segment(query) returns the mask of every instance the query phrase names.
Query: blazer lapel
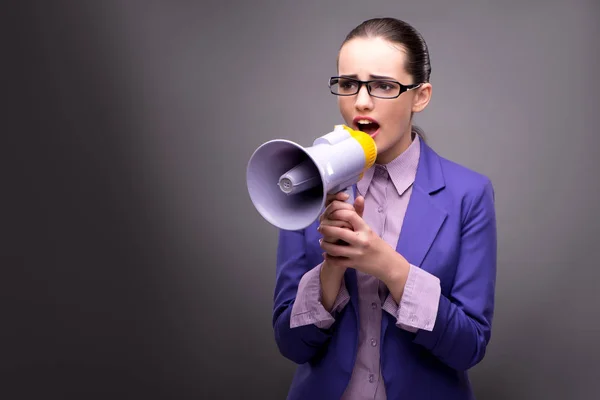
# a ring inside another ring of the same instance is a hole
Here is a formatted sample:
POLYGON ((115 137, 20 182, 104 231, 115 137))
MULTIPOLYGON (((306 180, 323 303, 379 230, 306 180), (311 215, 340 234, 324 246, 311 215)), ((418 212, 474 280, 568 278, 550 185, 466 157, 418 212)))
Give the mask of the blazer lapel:
POLYGON ((413 189, 401 231, 396 250, 406 258, 408 262, 416 266, 420 266, 423 261, 446 217, 447 213, 434 204, 429 194, 424 191, 422 187, 416 186, 413 189))
POLYGON ((396 249, 401 254, 413 265, 420 266, 432 244, 447 215, 446 211, 435 202, 433 195, 445 187, 444 177, 441 168, 439 156, 422 140, 420 146, 420 157, 412 192, 396 249))

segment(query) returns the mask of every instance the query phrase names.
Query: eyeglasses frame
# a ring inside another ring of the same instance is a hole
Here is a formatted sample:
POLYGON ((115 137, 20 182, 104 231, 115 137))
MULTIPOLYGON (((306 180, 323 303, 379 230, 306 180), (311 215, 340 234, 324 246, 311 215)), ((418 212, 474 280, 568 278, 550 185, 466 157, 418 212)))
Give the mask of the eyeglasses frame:
POLYGON ((413 84, 405 85, 397 81, 389 79, 376 79, 365 81, 363 81, 353 78, 341 76, 334 76, 329 78, 328 85, 331 93, 337 96, 353 96, 358 94, 363 85, 365 85, 367 89, 368 94, 372 97, 384 99, 394 99, 399 97, 403 93, 420 87, 424 83, 417 83, 413 84), (369 84, 373 82, 388 82, 393 83, 399 85, 400 89, 398 95, 391 97, 383 97, 370 94, 372 93, 369 84), (358 83, 358 88, 356 92, 351 94, 344 94, 334 93, 332 89, 332 79, 344 79, 352 81, 358 83))

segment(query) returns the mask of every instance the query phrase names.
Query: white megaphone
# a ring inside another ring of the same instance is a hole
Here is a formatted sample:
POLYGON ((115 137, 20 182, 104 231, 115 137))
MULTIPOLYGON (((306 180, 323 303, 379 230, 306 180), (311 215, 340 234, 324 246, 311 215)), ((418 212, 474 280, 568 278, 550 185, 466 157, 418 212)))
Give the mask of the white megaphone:
POLYGON ((327 195, 345 191, 349 194, 348 202, 353 202, 352 186, 361 179, 364 172, 374 164, 377 155, 377 151, 374 140, 366 133, 352 129, 344 125, 336 125, 333 131, 316 139, 311 147, 305 148, 289 140, 279 139, 267 142, 257 148, 251 157, 247 167, 247 186, 251 200, 261 216, 274 226, 286 230, 299 230, 307 227, 315 221, 324 210, 327 195))

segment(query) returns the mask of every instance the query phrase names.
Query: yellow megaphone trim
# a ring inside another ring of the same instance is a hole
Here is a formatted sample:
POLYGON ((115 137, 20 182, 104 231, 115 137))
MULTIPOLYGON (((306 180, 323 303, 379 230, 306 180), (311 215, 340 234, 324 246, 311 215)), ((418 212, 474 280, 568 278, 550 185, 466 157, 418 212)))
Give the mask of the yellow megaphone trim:
MULTIPOLYGON (((363 149, 365 156, 365 165, 364 170, 369 169, 375 162, 377 155, 377 150, 376 145, 374 140, 371 136, 366 133, 361 131, 355 130, 343 124, 344 129, 348 131, 351 136, 360 144, 363 149)), ((362 173, 361 176, 362 179, 362 173)))

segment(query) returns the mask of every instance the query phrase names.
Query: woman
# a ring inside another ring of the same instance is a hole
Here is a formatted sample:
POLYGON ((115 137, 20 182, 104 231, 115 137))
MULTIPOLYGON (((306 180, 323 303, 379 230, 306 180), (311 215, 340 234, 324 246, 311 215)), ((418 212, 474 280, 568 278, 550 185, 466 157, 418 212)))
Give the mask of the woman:
POLYGON ((473 399, 467 371, 483 359, 490 338, 493 313, 496 269, 496 233, 493 186, 488 178, 439 156, 425 142, 420 131, 412 125, 413 114, 424 110, 431 96, 429 51, 420 34, 405 22, 389 18, 366 20, 348 35, 338 54, 338 75, 330 80, 331 92, 337 95, 342 116, 348 126, 368 133, 374 138, 378 151, 376 163, 355 186, 356 201, 350 205, 342 194, 331 197, 321 217, 312 226, 300 231, 281 231, 279 239, 273 321, 276 342, 282 355, 299 364, 287 399, 473 399))

